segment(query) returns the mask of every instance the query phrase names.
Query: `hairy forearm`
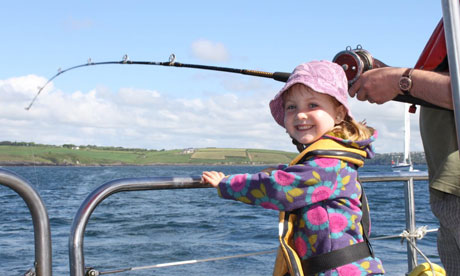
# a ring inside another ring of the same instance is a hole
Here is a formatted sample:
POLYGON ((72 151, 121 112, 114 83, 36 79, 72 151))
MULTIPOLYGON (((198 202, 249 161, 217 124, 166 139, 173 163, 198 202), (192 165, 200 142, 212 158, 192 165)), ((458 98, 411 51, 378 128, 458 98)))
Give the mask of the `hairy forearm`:
MULTIPOLYGON (((407 68, 389 67, 367 70, 353 85, 349 90, 350 96, 362 101, 368 101, 372 103, 382 104, 393 99, 398 95, 404 94, 399 87, 399 80, 407 68)), ((443 108, 452 109, 452 95, 450 83, 450 76, 446 73, 421 70, 414 70, 412 74, 412 87, 410 91, 411 96, 415 97, 443 108)))
POLYGON ((410 91, 410 94, 415 97, 436 105, 442 107, 449 109, 453 109, 452 98, 451 86, 450 81, 450 77, 447 73, 443 73, 421 70, 414 70, 412 74, 412 87, 410 91))

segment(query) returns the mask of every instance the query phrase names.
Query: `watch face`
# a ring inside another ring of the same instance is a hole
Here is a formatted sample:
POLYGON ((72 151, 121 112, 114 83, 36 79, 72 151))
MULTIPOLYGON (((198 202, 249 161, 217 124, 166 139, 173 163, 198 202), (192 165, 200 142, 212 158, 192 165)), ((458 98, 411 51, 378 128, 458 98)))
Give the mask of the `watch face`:
POLYGON ((402 91, 407 91, 411 88, 412 80, 407 77, 403 77, 400 79, 399 86, 402 91))

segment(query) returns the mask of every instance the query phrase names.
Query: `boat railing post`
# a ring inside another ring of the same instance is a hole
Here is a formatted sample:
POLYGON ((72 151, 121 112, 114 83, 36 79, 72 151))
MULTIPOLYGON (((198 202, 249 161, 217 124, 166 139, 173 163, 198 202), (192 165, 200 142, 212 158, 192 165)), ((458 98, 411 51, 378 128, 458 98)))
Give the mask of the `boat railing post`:
POLYGON ((150 178, 134 178, 118 179, 107 182, 99 187, 87 196, 81 205, 76 214, 72 223, 69 239, 69 263, 71 276, 82 276, 86 275, 86 271, 84 257, 84 234, 86 227, 91 215, 97 206, 105 199, 111 195, 116 193, 130 191, 158 190, 167 189, 207 188, 211 187, 210 185, 201 183, 201 177, 152 177, 150 178))
POLYGON ((25 202, 31 214, 34 228, 35 252, 35 272, 37 276, 48 276, 52 275, 52 258, 50 225, 47 210, 41 198, 38 193, 28 181, 17 175, 9 171, 0 168, 0 184, 10 188, 16 192, 25 202))
POLYGON ((457 136, 457 144, 460 145, 460 90, 460 66, 459 62, 460 56, 460 46, 459 48, 460 40, 460 17, 459 0, 441 0, 442 5, 443 19, 445 32, 447 53, 451 83, 452 95, 457 136))
MULTIPOLYGON (((404 182, 405 201, 406 225, 406 230, 410 233, 414 233, 416 229, 415 218, 414 190, 414 185, 413 178, 411 178, 404 182)), ((412 271, 417 265, 417 253, 415 248, 410 244, 412 243, 407 242, 407 248, 408 268, 408 272, 412 271)), ((409 239, 415 246, 416 242, 416 237, 409 237, 409 239)))
MULTIPOLYGON (((201 183, 201 177, 150 177, 146 178, 136 178, 118 179, 107 182, 96 189, 88 195, 81 205, 74 218, 71 228, 71 233, 69 239, 69 254, 70 276, 86 276, 86 271, 84 257, 84 235, 86 227, 91 215, 97 206, 105 199, 111 195, 119 192, 173 189, 210 188, 210 185, 201 183)), ((405 193, 406 229, 411 233, 415 233, 415 213, 414 202, 413 181, 428 180, 426 172, 418 174, 411 173, 410 177, 403 173, 360 175, 360 182, 378 182, 401 181, 405 183, 405 193)), ((410 272, 417 264, 415 247, 414 249, 408 244, 408 268, 410 272)), ((415 237, 411 237, 411 242, 415 243, 415 237)), ((99 273, 95 270, 91 271, 96 274, 99 273)))

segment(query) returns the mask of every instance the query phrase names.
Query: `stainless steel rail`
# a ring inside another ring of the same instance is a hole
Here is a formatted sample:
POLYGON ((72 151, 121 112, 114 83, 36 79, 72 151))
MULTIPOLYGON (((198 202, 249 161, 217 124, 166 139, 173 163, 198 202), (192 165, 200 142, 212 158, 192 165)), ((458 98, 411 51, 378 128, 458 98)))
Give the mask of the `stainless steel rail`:
POLYGON ((96 207, 106 198, 113 194, 120 192, 132 191, 151 190, 176 189, 197 188, 208 188, 211 186, 200 183, 200 178, 184 177, 153 177, 151 178, 129 178, 110 181, 102 185, 90 194, 83 202, 74 218, 71 228, 71 233, 69 239, 69 258, 70 272, 72 276, 81 275, 85 275, 85 270, 83 246, 84 234, 85 229, 90 216, 96 207))
MULTIPOLYGON (((99 204, 106 198, 115 193, 129 191, 152 190, 175 189, 198 188, 208 188, 211 186, 200 183, 200 177, 187 177, 183 178, 171 177, 153 177, 151 178, 132 178, 113 180, 102 185, 90 194, 81 205, 74 218, 69 239, 69 250, 70 272, 72 276, 85 276, 84 250, 83 246, 85 229, 88 221, 92 213, 99 204)), ((411 232, 415 231, 415 212, 413 196, 413 180, 427 180, 428 176, 426 172, 393 172, 375 174, 363 173, 360 177, 360 182, 380 182, 405 181, 405 189, 406 201, 405 205, 406 213, 406 231, 411 232)), ((416 251, 408 245, 408 271, 410 271, 417 265, 416 256, 416 251)), ((412 238, 415 243, 415 238, 412 238)))
MULTIPOLYGON (((404 181, 405 207, 406 229, 409 233, 413 233, 416 229, 415 209, 414 196, 414 181, 421 180, 428 180, 428 172, 410 171, 412 172, 400 172, 382 173, 369 175, 365 174, 361 174, 360 179, 363 182, 381 182, 400 181, 404 181)), ((408 268, 408 272, 412 271, 417 265, 417 253, 416 248, 412 247, 410 243, 407 243, 407 252, 408 268)), ((410 236, 409 239, 415 246, 416 242, 416 238, 410 236)))
POLYGON ((52 275, 52 258, 50 224, 47 210, 41 198, 38 193, 28 181, 8 170, 0 169, 0 184, 10 188, 20 195, 28 207, 31 214, 34 228, 35 252, 35 273, 39 276, 48 276, 52 275))
POLYGON ((451 81, 452 95, 457 136, 457 144, 460 145, 460 75, 459 77, 460 69, 460 47, 459 49, 460 41, 460 17, 459 0, 442 0, 443 19, 446 41, 447 52, 451 81))

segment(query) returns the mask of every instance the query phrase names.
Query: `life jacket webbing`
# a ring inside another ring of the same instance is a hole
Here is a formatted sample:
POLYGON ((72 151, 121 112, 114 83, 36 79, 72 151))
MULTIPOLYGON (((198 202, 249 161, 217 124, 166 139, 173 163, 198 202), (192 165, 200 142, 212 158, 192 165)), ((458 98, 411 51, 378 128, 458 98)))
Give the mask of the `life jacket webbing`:
POLYGON ((361 242, 355 244, 323 254, 312 257, 306 260, 302 261, 302 266, 304 271, 304 275, 309 276, 351 263, 358 260, 365 258, 371 255, 369 248, 366 242, 361 242))
POLYGON ((341 159, 345 161, 350 162, 360 167, 364 165, 364 160, 367 156, 366 151, 356 148, 348 147, 339 142, 332 139, 320 139, 309 146, 291 161, 290 164, 291 165, 302 163, 309 158, 313 156, 319 157, 336 158, 341 159), (307 155, 307 157, 304 156, 307 155))
POLYGON ((360 154, 347 151, 335 150, 313 150, 305 154, 299 162, 300 163, 304 162, 304 161, 313 156, 333 157, 347 157, 352 158, 363 161, 364 163, 364 157, 360 154))
POLYGON ((341 266, 363 259, 370 256, 374 257, 373 250, 368 238, 370 225, 368 204, 366 196, 362 188, 362 217, 361 222, 363 230, 363 242, 358 243, 339 249, 328 252, 320 255, 314 256, 302 261, 302 266, 304 274, 306 276, 314 275, 320 272, 322 272, 341 266))
POLYGON ((282 225, 279 227, 283 227, 282 232, 280 236, 281 249, 285 255, 289 256, 286 261, 288 262, 288 267, 293 269, 288 269, 292 276, 305 276, 301 274, 302 268, 300 259, 294 249, 290 244, 293 241, 289 239, 291 239, 293 234, 292 232, 294 223, 297 219, 296 215, 290 212, 282 212, 279 216, 283 216, 282 220, 282 225))

